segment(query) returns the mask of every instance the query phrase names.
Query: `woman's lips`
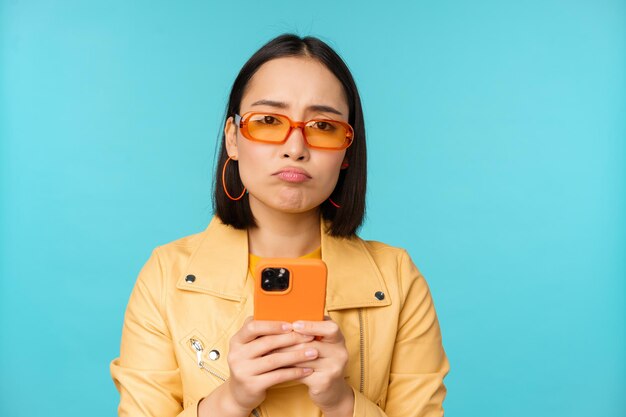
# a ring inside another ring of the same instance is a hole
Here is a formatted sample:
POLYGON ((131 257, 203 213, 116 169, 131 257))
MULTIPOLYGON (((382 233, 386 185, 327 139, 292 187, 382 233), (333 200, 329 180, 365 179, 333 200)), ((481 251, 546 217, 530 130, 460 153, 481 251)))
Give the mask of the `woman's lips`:
POLYGON ((287 182, 298 183, 304 182, 310 180, 311 176, 303 170, 298 169, 286 168, 288 169, 283 169, 274 174, 280 179, 287 182))

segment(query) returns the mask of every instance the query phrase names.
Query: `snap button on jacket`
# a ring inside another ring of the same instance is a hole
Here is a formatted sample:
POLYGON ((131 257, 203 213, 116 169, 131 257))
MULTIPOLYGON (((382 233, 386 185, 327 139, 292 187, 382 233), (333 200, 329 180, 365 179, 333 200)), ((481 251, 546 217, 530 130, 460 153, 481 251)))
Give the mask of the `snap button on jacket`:
MULTIPOLYGON (((110 362, 111 375, 120 394, 119 416, 196 417, 198 403, 229 377, 227 355, 231 336, 239 330, 246 317, 253 315, 253 279, 248 273, 248 249, 247 232, 224 225, 215 217, 206 230, 156 248, 141 271, 131 294, 125 315, 119 357, 110 362)), ((383 417, 434 417, 443 415, 443 401, 447 391, 442 381, 449 370, 449 363, 442 346, 441 333, 428 285, 405 251, 378 242, 331 237, 322 223, 321 238, 321 254, 328 267, 326 311, 341 328, 349 355, 349 361, 345 377, 355 394, 354 416, 383 417)), ((319 417, 323 414, 309 399, 307 386, 295 381, 268 389, 266 400, 252 412, 254 416, 273 417, 319 417)))

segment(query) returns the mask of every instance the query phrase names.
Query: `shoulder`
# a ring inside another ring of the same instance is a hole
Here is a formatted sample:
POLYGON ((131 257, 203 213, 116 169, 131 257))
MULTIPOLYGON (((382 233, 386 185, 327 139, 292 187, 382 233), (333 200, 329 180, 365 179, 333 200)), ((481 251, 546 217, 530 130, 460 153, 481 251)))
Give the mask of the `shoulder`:
POLYGON ((158 256, 166 258, 186 257, 189 258, 198 248, 205 237, 205 230, 194 234, 188 235, 155 247, 153 252, 158 254, 158 256))
POLYGON ((389 291, 397 296, 403 305, 409 292, 416 291, 421 292, 422 296, 429 291, 426 280, 406 249, 377 241, 369 240, 361 240, 363 245, 369 253, 380 273, 389 291))
POLYGON ((238 230, 224 224, 214 217, 204 231, 183 237, 155 248, 149 261, 156 262, 159 266, 161 278, 166 289, 172 291, 176 288, 190 290, 194 287, 206 289, 211 288, 217 292, 229 290, 221 287, 224 282, 238 282, 246 277, 248 253, 247 234, 246 230, 238 230), (219 280, 215 282, 215 277, 232 277, 228 280, 219 280), (191 281, 185 280, 192 275, 191 281))
POLYGON ((398 256, 405 254, 406 250, 402 248, 395 246, 390 245, 379 241, 373 240, 365 240, 361 238, 358 238, 367 249, 373 254, 378 254, 381 256, 387 256, 391 255, 398 256))
POLYGON ((194 254, 200 246, 205 237, 205 231, 181 237, 177 239, 154 247, 149 258, 146 262, 139 277, 140 280, 154 281, 157 280, 168 280, 169 277, 176 277, 180 275, 194 255, 194 254))
POLYGON ((324 260, 329 260, 334 267, 343 267, 340 269, 348 269, 354 273, 373 273, 381 276, 386 280, 392 280, 400 273, 410 268, 414 274, 421 275, 415 266, 408 252, 403 248, 394 246, 375 240, 365 240, 358 236, 348 238, 334 237, 327 235, 323 235, 322 246, 322 253, 324 260), (343 268, 346 263, 349 267, 343 268))
POLYGON ((371 240, 364 240, 359 238, 366 250, 367 250, 379 267, 390 266, 398 268, 405 268, 408 266, 412 266, 419 276, 421 274, 413 262, 411 257, 406 249, 399 247, 390 245, 379 241, 371 240))

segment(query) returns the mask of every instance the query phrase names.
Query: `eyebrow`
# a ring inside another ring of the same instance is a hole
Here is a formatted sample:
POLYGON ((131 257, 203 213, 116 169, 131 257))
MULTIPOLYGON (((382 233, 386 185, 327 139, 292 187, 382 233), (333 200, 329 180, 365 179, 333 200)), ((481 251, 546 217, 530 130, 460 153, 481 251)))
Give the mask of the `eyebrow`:
MULTIPOLYGON (((286 109, 289 107, 287 103, 273 100, 262 99, 255 102, 250 105, 255 106, 263 105, 277 108, 282 109, 286 109)), ((343 116, 343 113, 331 106, 323 105, 316 104, 316 105, 307 106, 307 110, 311 111, 320 112, 326 112, 335 114, 343 116)))

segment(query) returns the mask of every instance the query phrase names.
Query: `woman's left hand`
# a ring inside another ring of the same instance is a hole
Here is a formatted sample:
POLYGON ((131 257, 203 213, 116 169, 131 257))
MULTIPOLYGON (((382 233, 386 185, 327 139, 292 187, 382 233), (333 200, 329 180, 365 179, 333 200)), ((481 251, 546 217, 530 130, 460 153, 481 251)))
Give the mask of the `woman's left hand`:
POLYGON ((314 373, 300 380, 309 387, 309 394, 313 402, 319 407, 326 417, 353 416, 354 396, 352 389, 345 379, 345 372, 348 362, 348 354, 343 335, 337 323, 326 316, 324 321, 298 321, 293 323, 293 328, 295 332, 305 335, 316 336, 316 340, 303 344, 307 347, 316 349, 319 355, 316 359, 302 363, 301 366, 312 368, 314 373))

